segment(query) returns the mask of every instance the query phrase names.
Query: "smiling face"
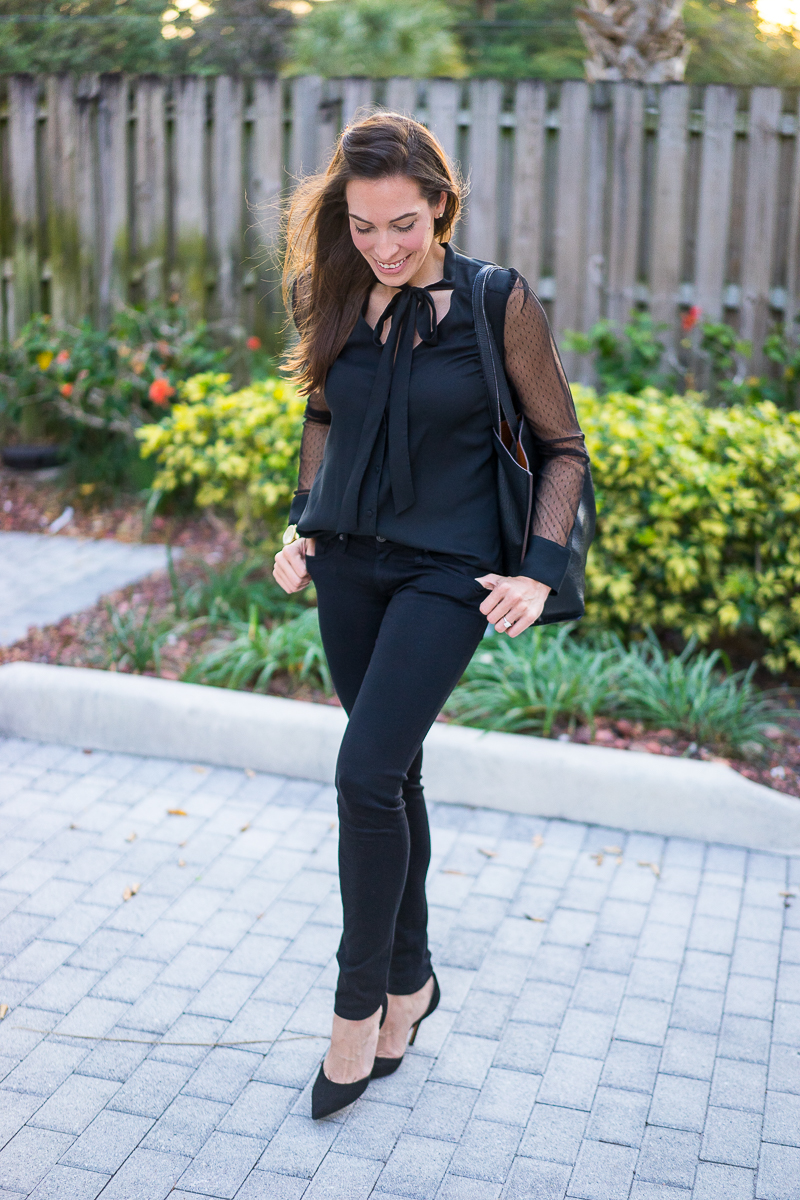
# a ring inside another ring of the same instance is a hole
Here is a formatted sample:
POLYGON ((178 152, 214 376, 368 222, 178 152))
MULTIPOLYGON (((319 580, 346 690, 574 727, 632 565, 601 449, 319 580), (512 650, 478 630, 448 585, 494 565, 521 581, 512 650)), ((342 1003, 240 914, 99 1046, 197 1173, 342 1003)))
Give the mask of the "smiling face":
POLYGON ((443 192, 433 206, 426 200, 416 181, 405 176, 392 176, 379 179, 354 179, 347 184, 346 193, 351 233, 355 246, 368 262, 378 280, 387 287, 396 288, 408 282, 426 282, 432 266, 444 256, 441 247, 434 240, 434 221, 444 210, 447 195, 443 192))

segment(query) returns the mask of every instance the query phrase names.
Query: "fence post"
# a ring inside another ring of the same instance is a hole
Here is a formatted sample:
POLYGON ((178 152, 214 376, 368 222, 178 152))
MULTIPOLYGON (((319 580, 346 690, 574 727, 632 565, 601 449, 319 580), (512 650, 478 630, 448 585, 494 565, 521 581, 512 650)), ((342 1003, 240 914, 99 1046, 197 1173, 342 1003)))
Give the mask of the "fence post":
POLYGON ((707 319, 719 320, 722 316, 732 183, 734 128, 737 100, 736 89, 727 86, 708 85, 705 90, 703 137, 696 238, 695 291, 696 302, 707 319))
POLYGON ((103 76, 100 82, 97 143, 99 171, 98 226, 100 244, 98 248, 98 307, 101 324, 107 325, 113 312, 127 302, 127 277, 130 252, 128 222, 127 167, 128 91, 127 81, 119 76, 103 76))
POLYGON ((789 231, 787 251, 786 290, 787 295, 784 322, 787 335, 796 343, 800 334, 800 327, 795 319, 800 308, 800 103, 795 113, 795 127, 792 181, 791 180, 789 231))
POLYGON ((76 190, 77 154, 77 116, 71 76, 49 76, 47 83, 47 118, 46 135, 47 153, 48 229, 50 253, 51 291, 51 314, 56 325, 77 321, 80 315, 80 240, 76 190))
POLYGON ((674 323, 680 285, 685 163, 686 159, 689 88, 681 84, 666 84, 661 86, 660 94, 656 173, 653 190, 654 194, 650 278, 650 312, 656 322, 674 323))
POLYGON ((36 80, 29 75, 10 76, 8 83, 8 128, 11 183, 10 194, 11 198, 13 283, 13 303, 10 307, 9 335, 12 339, 40 307, 40 273, 37 244, 37 181, 36 158, 37 92, 36 80))
POLYGON ((535 291, 539 286, 542 228, 543 177, 546 105, 546 85, 540 82, 520 81, 516 86, 514 157, 509 255, 511 265, 524 275, 535 291))
POLYGON ((427 91, 428 126, 438 139, 451 162, 455 163, 457 159, 457 127, 459 92, 459 85, 453 80, 435 79, 428 82, 427 91))
POLYGON ((167 198, 166 193, 166 170, 165 81, 156 77, 145 76, 138 79, 136 86, 135 175, 134 204, 135 253, 143 298, 149 303, 163 300, 165 278, 167 198))
POLYGON ((205 162, 206 122, 206 79, 196 76, 188 76, 176 80, 173 88, 174 206, 175 267, 176 277, 175 282, 181 303, 187 310, 192 320, 197 320, 203 315, 205 307, 206 235, 205 162))
POLYGON ((364 110, 368 110, 372 104, 372 80, 367 78, 350 78, 344 80, 341 116, 341 123, 343 129, 353 122, 357 115, 364 115, 364 110))
POLYGON ((281 323, 282 313, 279 272, 274 259, 280 235, 280 199, 284 179, 282 161, 282 105, 281 84, 278 80, 257 79, 254 84, 254 124, 252 135, 251 193, 248 198, 254 232, 252 242, 255 253, 255 268, 266 289, 268 302, 256 304, 252 322, 253 328, 271 340, 281 323))
POLYGON ((642 168, 644 101, 643 86, 638 84, 620 83, 615 86, 613 97, 613 117, 608 267, 607 272, 608 318, 621 323, 626 320, 634 303, 637 271, 642 168))
MULTIPOLYGON (((591 90, 592 96, 588 120, 588 139, 585 192, 585 232, 584 255, 585 268, 581 330, 587 331, 603 316, 605 307, 606 257, 606 197, 608 177, 608 155, 611 120, 611 106, 607 84, 595 84, 591 90)), ((594 383, 594 370, 591 360, 587 357, 582 360, 579 377, 582 382, 594 383)))
POLYGON ((743 247, 741 290, 741 335, 753 343, 753 370, 757 373, 763 370, 765 363, 762 346, 768 330, 773 251, 778 201, 779 130, 783 96, 778 88, 757 87, 752 90, 748 138, 748 162, 743 247))
MULTIPOLYGON (((554 310, 555 336, 560 337, 567 329, 576 330, 581 329, 585 260, 583 225, 585 208, 586 148, 590 97, 589 85, 582 81, 565 81, 561 86, 559 117, 559 132, 555 203, 555 268, 556 290, 554 310)), ((565 369, 570 377, 576 365, 576 355, 570 351, 564 354, 565 369)))
POLYGON ((470 83, 470 106, 471 120, 469 140, 470 178, 471 189, 467 227, 467 246, 470 256, 496 261, 498 245, 498 190, 499 124, 502 100, 502 84, 493 80, 478 80, 470 83))
POLYGON ((386 99, 387 110, 414 118, 416 116, 417 104, 418 80, 406 77, 393 77, 387 82, 386 99))
POLYGON ((289 170, 295 181, 300 175, 316 172, 318 164, 318 127, 322 94, 322 80, 317 76, 300 76, 291 80, 291 97, 292 115, 289 170))
POLYGON ((243 191, 242 150, 243 95, 242 82, 226 76, 218 76, 213 80, 214 113, 212 139, 212 183, 211 228, 217 267, 216 308, 218 316, 230 326, 240 319, 239 309, 242 256, 242 223, 243 191))

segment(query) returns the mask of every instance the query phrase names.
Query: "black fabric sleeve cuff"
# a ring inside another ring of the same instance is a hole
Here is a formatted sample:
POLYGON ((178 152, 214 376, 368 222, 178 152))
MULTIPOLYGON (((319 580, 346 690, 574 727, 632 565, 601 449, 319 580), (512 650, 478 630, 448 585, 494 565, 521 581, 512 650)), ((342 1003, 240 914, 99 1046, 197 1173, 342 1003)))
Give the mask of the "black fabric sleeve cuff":
POLYGON ((554 594, 557 594, 566 574, 570 557, 569 549, 553 541, 535 535, 530 540, 529 546, 520 568, 520 575, 530 578, 549 586, 554 594))
POLYGON ((297 524, 302 516, 305 510, 309 496, 309 492, 297 493, 294 496, 290 507, 288 524, 297 524))

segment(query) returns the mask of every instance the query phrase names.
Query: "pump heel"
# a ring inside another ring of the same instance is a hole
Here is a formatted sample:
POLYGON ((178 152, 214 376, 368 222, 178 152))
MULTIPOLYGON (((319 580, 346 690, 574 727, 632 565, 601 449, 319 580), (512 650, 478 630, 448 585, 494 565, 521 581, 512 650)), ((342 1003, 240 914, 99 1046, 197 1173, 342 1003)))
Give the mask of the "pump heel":
MULTIPOLYGON (((434 972, 433 976, 434 984, 433 991, 429 1005, 424 1014, 412 1025, 408 1043, 409 1047, 414 1045, 421 1022, 433 1013, 438 1006, 441 996, 438 981, 434 972)), ((375 1057, 371 1079, 383 1078, 395 1072, 403 1061, 404 1055, 398 1058, 382 1057, 375 1057)))

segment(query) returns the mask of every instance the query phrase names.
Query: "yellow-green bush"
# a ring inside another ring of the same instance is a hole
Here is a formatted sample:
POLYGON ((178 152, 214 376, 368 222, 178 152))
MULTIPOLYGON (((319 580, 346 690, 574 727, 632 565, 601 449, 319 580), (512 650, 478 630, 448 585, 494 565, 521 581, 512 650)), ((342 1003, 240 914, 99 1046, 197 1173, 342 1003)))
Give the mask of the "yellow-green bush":
POLYGON ((159 468, 152 487, 166 493, 182 487, 196 488, 195 499, 199 506, 222 505, 233 509, 242 527, 254 520, 274 518, 287 507, 296 485, 298 456, 304 401, 290 383, 274 378, 255 382, 240 391, 230 392, 230 375, 209 373, 194 376, 180 386, 180 399, 160 423, 145 425, 137 431, 143 457, 155 455, 159 468))
POLYGON ((771 403, 712 410, 697 396, 669 396, 650 388, 637 397, 616 393, 599 396, 589 388, 574 387, 576 402, 592 460, 598 503, 597 537, 590 555, 587 584, 587 615, 591 623, 630 632, 648 626, 696 634, 702 640, 733 633, 760 633, 770 645, 764 662, 775 671, 800 665, 800 412, 782 413, 771 403))

